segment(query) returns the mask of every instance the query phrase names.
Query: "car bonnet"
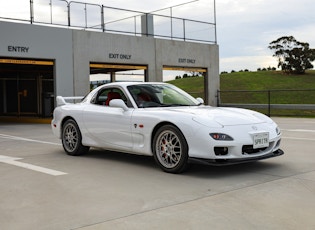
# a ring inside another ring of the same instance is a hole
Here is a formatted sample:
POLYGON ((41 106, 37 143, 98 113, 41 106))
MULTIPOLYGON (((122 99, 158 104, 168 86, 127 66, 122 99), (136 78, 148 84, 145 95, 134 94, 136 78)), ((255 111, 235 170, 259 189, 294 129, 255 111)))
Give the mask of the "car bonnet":
POLYGON ((189 113, 193 115, 193 120, 206 125, 211 125, 211 123, 215 122, 223 126, 245 125, 254 124, 267 123, 272 123, 272 120, 262 114, 250 110, 234 108, 215 107, 205 106, 201 106, 203 107, 175 108, 169 110, 180 112, 189 113))

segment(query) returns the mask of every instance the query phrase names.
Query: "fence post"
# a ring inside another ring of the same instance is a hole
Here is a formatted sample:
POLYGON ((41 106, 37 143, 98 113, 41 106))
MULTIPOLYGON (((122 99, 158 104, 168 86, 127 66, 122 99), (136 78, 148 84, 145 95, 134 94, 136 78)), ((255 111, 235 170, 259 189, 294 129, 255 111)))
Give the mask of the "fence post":
POLYGON ((85 28, 87 28, 87 3, 84 4, 85 18, 85 28))
POLYGON ((271 94, 270 96, 271 92, 272 91, 268 90, 268 115, 270 118, 271 114, 271 94))
POLYGON ((34 11, 33 4, 33 0, 30 0, 30 22, 32 25, 34 18, 34 11))
POLYGON ((185 26, 186 22, 185 24, 185 19, 183 19, 183 37, 184 41, 186 41, 186 37, 185 35, 186 33, 185 26))
POLYGON ((69 2, 68 5, 68 25, 70 28, 71 24, 71 11, 70 6, 71 2, 69 2))
POLYGON ((137 21, 136 16, 134 16, 134 26, 135 36, 137 36, 137 23, 136 25, 137 21))
POLYGON ((105 32, 104 15, 104 7, 105 6, 101 5, 101 24, 102 32, 105 32))
POLYGON ((220 107, 220 90, 217 90, 217 107, 220 107))

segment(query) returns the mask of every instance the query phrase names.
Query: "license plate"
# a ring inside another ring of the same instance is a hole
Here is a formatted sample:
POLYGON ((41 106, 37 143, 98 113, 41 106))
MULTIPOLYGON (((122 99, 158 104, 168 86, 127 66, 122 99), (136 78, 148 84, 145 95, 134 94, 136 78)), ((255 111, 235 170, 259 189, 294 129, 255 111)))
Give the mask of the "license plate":
POLYGON ((253 138, 254 144, 253 142, 253 147, 254 149, 268 147, 269 145, 269 133, 267 132, 263 133, 260 133, 254 134, 253 138))

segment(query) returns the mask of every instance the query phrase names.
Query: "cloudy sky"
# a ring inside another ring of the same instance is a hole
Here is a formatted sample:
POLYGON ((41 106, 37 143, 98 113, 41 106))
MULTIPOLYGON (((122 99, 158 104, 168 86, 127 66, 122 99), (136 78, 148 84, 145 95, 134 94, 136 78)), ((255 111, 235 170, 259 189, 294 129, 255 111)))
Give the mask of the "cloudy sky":
MULTIPOLYGON (((299 41, 309 43, 311 48, 315 48, 315 13, 314 15, 315 4, 315 0, 216 0, 217 39, 220 50, 220 71, 229 71, 233 70, 237 71, 247 69, 255 71, 257 68, 270 67, 277 67, 276 59, 272 56, 272 52, 267 48, 270 42, 282 36, 293 36, 299 41)), ((189 0, 75 0, 90 3, 145 12, 150 12, 159 9, 168 8, 157 13, 170 14, 170 7, 172 7, 172 13, 174 17, 180 17, 210 22, 214 22, 214 13, 213 0, 201 0, 197 1, 189 0), (179 6, 177 5, 190 2, 190 3, 179 6)), ((1 1, 0 6, 0 16, 11 17, 28 18, 29 12, 29 0, 12 0, 10 1, 1 1)), ((50 1, 57 3, 60 0, 33 0, 35 4, 43 3, 48 5, 50 1)), ((36 7, 36 12, 39 12, 40 8, 36 7)))

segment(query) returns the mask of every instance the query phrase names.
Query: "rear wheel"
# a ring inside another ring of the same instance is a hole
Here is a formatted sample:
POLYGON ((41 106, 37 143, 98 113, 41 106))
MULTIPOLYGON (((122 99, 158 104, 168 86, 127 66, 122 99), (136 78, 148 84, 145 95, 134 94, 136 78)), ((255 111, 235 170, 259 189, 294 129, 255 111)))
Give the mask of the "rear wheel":
POLYGON ((71 119, 66 121, 62 128, 62 144, 64 149, 67 153, 67 154, 75 156, 81 155, 89 151, 89 147, 85 146, 82 145, 82 136, 79 128, 77 124, 74 120, 71 119))
POLYGON ((165 172, 174 173, 180 173, 184 171, 187 167, 188 163, 188 146, 186 141, 183 135, 177 127, 170 125, 165 125, 158 129, 154 137, 153 144, 154 158, 157 163, 165 172))

